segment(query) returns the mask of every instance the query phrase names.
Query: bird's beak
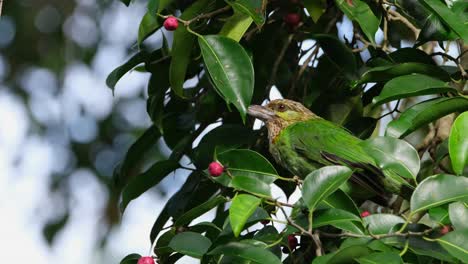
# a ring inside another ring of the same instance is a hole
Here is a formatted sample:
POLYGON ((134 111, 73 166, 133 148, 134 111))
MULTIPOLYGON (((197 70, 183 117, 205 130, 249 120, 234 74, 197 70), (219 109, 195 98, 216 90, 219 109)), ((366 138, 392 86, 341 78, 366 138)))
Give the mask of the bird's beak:
POLYGON ((265 122, 271 120, 276 116, 275 112, 268 108, 263 106, 257 105, 251 105, 250 107, 249 105, 248 111, 247 111, 249 115, 257 118, 265 122))

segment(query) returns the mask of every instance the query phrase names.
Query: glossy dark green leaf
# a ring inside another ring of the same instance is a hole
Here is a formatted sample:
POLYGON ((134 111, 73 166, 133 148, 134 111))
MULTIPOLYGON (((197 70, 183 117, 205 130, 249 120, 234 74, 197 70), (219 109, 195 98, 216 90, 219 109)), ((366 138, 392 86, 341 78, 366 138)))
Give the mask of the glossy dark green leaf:
POLYGON ((449 212, 448 211, 448 206, 444 205, 442 206, 434 207, 429 209, 428 212, 430 219, 436 222, 441 225, 445 225, 450 224, 449 212))
POLYGON ((436 94, 448 92, 452 92, 456 93, 458 91, 451 87, 446 83, 437 79, 425 75, 419 74, 412 74, 410 75, 406 75, 395 78, 386 83, 383 89, 379 95, 372 100, 374 104, 378 105, 395 100, 414 96, 418 96, 432 94, 436 94))
MULTIPOLYGON (((187 69, 191 59, 191 55, 195 40, 195 36, 187 31, 186 27, 181 25, 175 30, 173 43, 171 53, 170 76, 171 89, 180 97, 184 97, 183 90, 183 85, 185 81, 187 69)), ((184 20, 189 20, 201 13, 211 11, 214 7, 214 0, 200 0, 194 2, 191 6, 184 10, 180 18, 184 20)))
POLYGON ((411 197, 410 205, 412 214, 438 206, 447 203, 455 201, 468 201, 468 178, 464 177, 458 177, 453 175, 439 174, 427 178, 418 185, 411 197))
POLYGON ((406 222, 403 218, 396 215, 390 214, 373 214, 371 215, 363 218, 364 224, 364 225, 369 227, 368 228, 369 232, 375 235, 384 234, 386 234, 390 232, 395 225, 406 222))
POLYGON ((214 160, 214 152, 216 148, 218 152, 223 152, 231 149, 235 149, 244 145, 251 143, 255 139, 254 134, 251 129, 244 126, 227 124, 224 124, 220 126, 215 128, 206 134, 201 140, 197 147, 193 156, 193 160, 197 167, 202 168, 206 168, 210 162, 214 160))
POLYGON ((333 208, 345 210, 354 214, 359 214, 360 212, 358 208, 354 202, 348 194, 347 194, 343 191, 339 189, 333 193, 326 198, 324 199, 318 204, 317 209, 328 208, 333 208))
POLYGON ((332 62, 336 64, 337 68, 342 69, 347 76, 351 78, 355 77, 357 69, 357 64, 354 55, 350 49, 343 43, 337 38, 331 35, 325 34, 318 34, 311 37, 316 39, 323 51, 328 55, 332 62))
MULTIPOLYGON (((453 263, 455 260, 440 244, 435 241, 428 241, 421 237, 409 237, 409 250, 413 252, 418 255, 432 257, 427 259, 434 258, 453 263)), ((399 241, 403 247, 404 244, 404 240, 399 241)))
POLYGON ((315 210, 316 206, 323 200, 325 199, 331 194, 338 189, 340 185, 347 181, 352 174, 352 171, 348 167, 342 166, 327 166, 320 169, 314 171, 307 175, 304 181, 302 191, 302 197, 305 203, 311 212, 315 210))
MULTIPOLYGON (((244 225, 244 229, 252 225, 256 224, 261 220, 262 220, 266 219, 270 217, 266 210, 258 206, 255 210, 247 220, 245 224, 244 225)), ((224 228, 220 236, 224 236, 231 237, 233 236, 233 231, 230 222, 229 218, 228 216, 226 220, 224 223, 224 228)), ((229 211, 227 211, 227 214, 229 214, 229 211)))
POLYGON ((408 47, 409 48, 404 48, 398 49, 395 51, 389 54, 388 55, 391 60, 396 63, 400 63, 413 62, 432 65, 436 65, 432 57, 425 52, 419 49, 411 47, 412 48, 408 47))
POLYGON ((131 178, 132 174, 138 172, 139 166, 144 157, 145 153, 155 145, 161 135, 158 130, 155 126, 151 126, 131 145, 126 154, 123 160, 122 165, 114 180, 116 186, 123 187, 128 181, 131 178))
POLYGON ((132 0, 121 0, 119 1, 123 3, 127 6, 129 6, 129 4, 130 4, 132 0))
POLYGON ((468 112, 464 112, 456 118, 452 126, 449 139, 449 152, 453 170, 459 175, 463 174, 464 170, 468 165, 468 112))
POLYGON ((161 211, 153 224, 150 234, 150 241, 153 243, 158 236, 161 231, 162 230, 169 219, 170 218, 170 214, 168 212, 168 208, 167 204, 166 204, 161 211))
POLYGON ((132 178, 128 184, 124 188, 122 192, 122 199, 120 207, 123 213, 129 202, 138 197, 152 187, 158 184, 165 176, 179 168, 179 164, 177 162, 170 160, 166 160, 157 162, 153 165, 147 170, 143 173, 132 178))
POLYGON ((232 150, 221 153, 218 153, 217 158, 224 166, 226 166, 233 177, 240 176, 244 176, 254 178, 264 182, 264 183, 269 184, 273 183, 278 175, 275 169, 268 160, 255 151, 244 149, 235 149, 237 150, 232 150))
POLYGON ((365 149, 373 158, 376 163, 384 172, 386 176, 392 177, 388 171, 396 172, 399 176, 415 180, 420 168, 420 160, 417 152, 410 144, 405 141, 389 137, 377 137, 372 139, 364 140, 361 144, 365 149))
POLYGON ((141 255, 134 253, 135 254, 130 254, 125 257, 121 260, 120 264, 136 264, 139 258, 141 258, 141 255))
POLYGON ((464 111, 468 110, 468 99, 461 97, 452 97, 450 98, 438 98, 426 101, 415 105, 403 112, 399 118, 390 122, 387 127, 386 131, 386 135, 399 138, 405 137, 419 128, 444 116, 451 113, 464 111))
POLYGON ((322 0, 304 0, 303 2, 304 6, 307 10, 312 19, 313 19, 314 23, 317 23, 321 16, 325 13, 327 8, 327 4, 326 1, 322 0))
POLYGON ((237 12, 243 13, 250 16, 253 20, 258 26, 262 26, 265 22, 265 12, 262 0, 227 0, 228 4, 232 6, 233 9, 237 12))
POLYGON ((259 205, 261 201, 261 199, 251 195, 245 194, 239 194, 241 195, 236 195, 232 201, 231 205, 229 209, 229 218, 232 229, 235 236, 238 237, 241 232, 242 231, 247 220, 255 211, 259 205))
POLYGON ((327 264, 330 259, 336 254, 334 253, 331 253, 317 257, 313 259, 312 264, 327 264))
POLYGON ((359 217, 345 210, 337 209, 332 208, 332 209, 323 210, 319 210, 314 213, 313 224, 313 228, 317 228, 322 226, 329 225, 354 233, 363 234, 361 220, 359 217))
POLYGON ((464 263, 468 263, 468 230, 458 230, 452 231, 441 237, 437 239, 440 245, 445 249, 453 256, 460 260, 464 263))
POLYGON ((421 2, 430 10, 435 14, 446 24, 463 40, 466 42, 468 41, 468 29, 466 25, 467 21, 463 16, 459 15, 448 8, 446 4, 440 1, 436 0, 422 0, 421 2))
POLYGON ((378 264, 382 263, 389 264, 402 264, 404 263, 399 254, 390 252, 380 252, 378 253, 373 253, 369 255, 359 258, 356 260, 361 264, 378 264))
POLYGON ((161 25, 158 21, 156 15, 148 11, 143 17, 140 23, 138 31, 138 40, 137 38, 138 45, 142 45, 140 44, 148 37, 161 27, 161 25))
POLYGON ((188 211, 181 216, 175 221, 174 225, 177 226, 183 226, 191 222, 191 221, 207 212, 219 205, 228 201, 227 200, 226 198, 222 196, 217 196, 213 198, 188 211))
POLYGON ((379 27, 380 21, 374 14, 371 9, 366 2, 359 0, 353 0, 351 6, 348 1, 342 0, 335 0, 335 2, 340 9, 346 16, 352 20, 357 22, 368 39, 373 43, 375 43, 375 35, 379 27))
POLYGON ((173 237, 169 244, 169 248, 170 247, 175 251, 183 254, 197 258, 201 258, 208 250, 212 244, 209 239, 197 233, 191 232, 182 232, 173 237))
POLYGON ((456 203, 451 203, 449 206, 449 210, 450 220, 455 230, 468 230, 468 221, 466 221, 468 218, 468 207, 465 203, 461 202, 454 202, 456 203))
POLYGON ((359 81, 359 83, 377 82, 388 81, 396 77, 416 73, 422 74, 433 77, 439 79, 443 81, 450 81, 450 75, 439 67, 431 64, 427 64, 411 62, 405 63, 376 67, 370 69, 364 73, 359 81))
POLYGON ((247 53, 240 44, 232 39, 222 36, 214 35, 208 36, 199 36, 198 40, 206 67, 210 75, 217 90, 228 104, 232 103, 239 111, 243 120, 245 120, 247 109, 253 96, 254 84, 254 71, 252 63, 247 53))
POLYGON ((144 52, 139 52, 131 57, 130 59, 120 66, 115 69, 107 76, 106 80, 106 84, 113 92, 115 87, 115 86, 120 79, 120 78, 139 64, 145 61, 146 57, 148 54, 144 52))
POLYGON ((240 41, 242 37, 250 26, 252 24, 253 20, 249 15, 241 12, 235 11, 233 15, 228 19, 221 30, 219 34, 225 36, 234 40, 238 42, 240 41))
POLYGON ((256 195, 270 197, 271 193, 270 186, 266 183, 258 179, 251 177, 239 175, 235 177, 234 177, 231 182, 231 186, 236 189, 239 190, 245 191, 256 195))
POLYGON ((357 245, 348 247, 339 250, 335 253, 333 257, 328 260, 327 264, 343 264, 350 263, 350 260, 360 258, 371 254, 372 250, 365 246, 357 245))
POLYGON ((251 246, 247 244, 238 242, 230 242, 230 243, 223 245, 217 247, 208 253, 210 255, 222 255, 239 257, 248 260, 261 264, 281 264, 281 260, 270 251, 261 247, 251 246))

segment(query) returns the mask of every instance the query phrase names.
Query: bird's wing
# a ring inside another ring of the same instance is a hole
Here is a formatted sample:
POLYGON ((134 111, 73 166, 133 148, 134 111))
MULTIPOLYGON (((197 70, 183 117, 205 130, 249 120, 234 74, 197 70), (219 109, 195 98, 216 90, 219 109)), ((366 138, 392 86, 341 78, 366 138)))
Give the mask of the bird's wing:
POLYGON ((325 165, 344 165, 356 170, 351 180, 365 189, 380 196, 384 194, 383 181, 384 175, 380 169, 376 167, 374 161, 362 148, 359 144, 362 141, 343 128, 331 122, 321 119, 316 119, 297 123, 288 127, 287 130, 290 145, 295 151, 299 155, 306 159, 325 165))

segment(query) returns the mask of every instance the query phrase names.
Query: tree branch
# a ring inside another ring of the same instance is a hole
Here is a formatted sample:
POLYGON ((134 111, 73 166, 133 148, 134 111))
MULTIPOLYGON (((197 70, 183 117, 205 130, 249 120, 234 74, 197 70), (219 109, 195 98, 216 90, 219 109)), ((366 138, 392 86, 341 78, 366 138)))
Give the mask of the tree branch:
POLYGON ((394 10, 389 9, 387 12, 389 20, 399 21, 403 23, 405 25, 411 30, 412 30, 415 35, 416 40, 417 39, 421 30, 417 28, 405 17, 398 12, 394 10))

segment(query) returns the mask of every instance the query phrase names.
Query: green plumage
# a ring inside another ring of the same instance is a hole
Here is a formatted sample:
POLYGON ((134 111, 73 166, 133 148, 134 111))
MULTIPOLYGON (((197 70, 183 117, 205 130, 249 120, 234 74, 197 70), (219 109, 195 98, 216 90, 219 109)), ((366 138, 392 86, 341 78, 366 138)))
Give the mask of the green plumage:
POLYGON ((297 122, 284 128, 270 145, 270 151, 278 163, 300 177, 304 177, 312 171, 323 166, 330 165, 344 165, 356 170, 354 181, 361 187, 359 192, 367 191, 363 196, 374 194, 382 194, 385 189, 392 192, 399 192, 402 183, 395 179, 401 178, 391 171, 382 171, 376 167, 374 160, 366 152, 360 145, 362 141, 343 128, 329 121, 319 118, 314 118, 306 121, 297 122))

